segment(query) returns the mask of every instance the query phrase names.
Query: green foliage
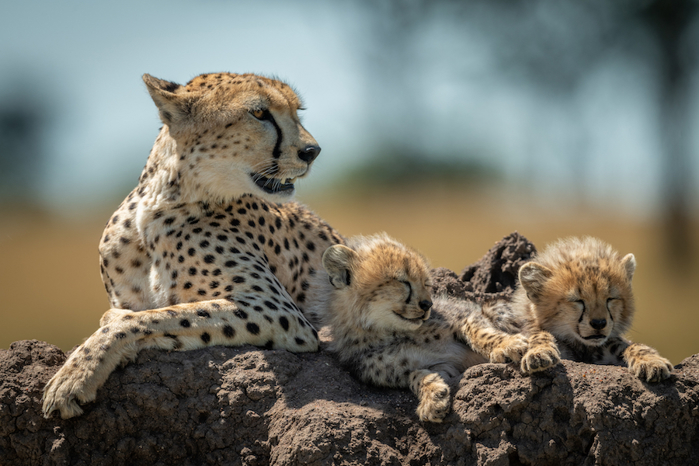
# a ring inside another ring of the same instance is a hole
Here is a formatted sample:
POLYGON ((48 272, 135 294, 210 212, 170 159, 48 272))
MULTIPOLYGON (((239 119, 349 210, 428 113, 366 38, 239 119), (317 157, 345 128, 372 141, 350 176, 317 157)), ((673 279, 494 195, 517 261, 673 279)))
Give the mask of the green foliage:
POLYGON ((453 154, 440 156, 415 153, 401 153, 392 151, 380 153, 350 171, 342 177, 339 183, 340 187, 345 186, 360 187, 373 190, 394 189, 403 187, 408 188, 418 185, 432 184, 447 185, 469 185, 492 182, 500 178, 497 169, 475 159, 453 154))

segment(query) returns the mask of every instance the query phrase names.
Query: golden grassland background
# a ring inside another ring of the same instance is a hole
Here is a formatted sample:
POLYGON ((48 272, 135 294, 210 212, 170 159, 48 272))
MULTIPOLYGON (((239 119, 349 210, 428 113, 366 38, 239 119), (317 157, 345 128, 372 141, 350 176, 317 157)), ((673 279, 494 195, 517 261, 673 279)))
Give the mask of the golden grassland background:
MULTIPOLYGON (((359 193, 349 190, 330 196, 303 196, 299 199, 346 236, 384 231, 419 250, 430 259, 432 266, 448 267, 458 273, 467 265, 477 260, 499 239, 517 230, 541 249, 547 243, 564 236, 594 235, 607 241, 622 253, 634 252, 638 264, 634 285, 637 303, 637 315, 629 338, 655 347, 675 364, 699 351, 699 315, 696 304, 699 300, 699 267, 696 263, 682 274, 676 273, 664 260, 660 226, 653 221, 630 220, 627 216, 594 212, 580 206, 546 206, 519 196, 509 196, 504 193, 459 191, 435 186, 416 191, 406 189, 385 193, 359 193)), ((96 330, 101 315, 109 307, 99 274, 97 246, 105 222, 116 207, 116 203, 82 220, 61 220, 45 215, 8 211, 0 224, 0 297, 2 301, 0 328, 0 348, 8 348, 11 342, 23 339, 43 339, 67 351, 96 330)), ((699 239, 699 225, 694 225, 694 237, 699 239)))

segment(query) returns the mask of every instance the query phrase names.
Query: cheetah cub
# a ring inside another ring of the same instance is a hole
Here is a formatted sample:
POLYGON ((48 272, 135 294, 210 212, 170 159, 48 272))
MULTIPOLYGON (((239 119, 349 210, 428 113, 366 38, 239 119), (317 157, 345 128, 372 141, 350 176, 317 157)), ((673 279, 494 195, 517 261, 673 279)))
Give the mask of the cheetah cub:
MULTIPOLYGON (((622 257, 607 244, 595 237, 561 239, 547 248, 532 261, 524 265, 519 272, 520 285, 513 298, 513 308, 519 315, 518 319, 528 324, 524 326, 552 333, 563 358, 586 363, 625 365, 639 378, 648 382, 655 382, 668 378, 672 369, 670 362, 651 347, 626 340, 623 336, 630 327, 635 311, 631 282, 636 266, 633 253, 622 257)), ((537 353, 537 343, 530 338, 530 353, 537 353)))
POLYGON ((528 348, 527 339, 520 334, 511 335, 486 325, 480 327, 481 309, 476 303, 443 298, 431 300, 428 262, 419 254, 385 235, 350 239, 349 246, 337 245, 328 248, 322 256, 324 271, 320 271, 314 279, 317 292, 307 310, 311 318, 329 326, 332 337, 330 348, 353 374, 364 382, 384 387, 403 388, 409 387, 419 400, 417 412, 421 421, 441 422, 450 408, 450 389, 446 382, 471 366, 487 362, 519 361, 528 348))

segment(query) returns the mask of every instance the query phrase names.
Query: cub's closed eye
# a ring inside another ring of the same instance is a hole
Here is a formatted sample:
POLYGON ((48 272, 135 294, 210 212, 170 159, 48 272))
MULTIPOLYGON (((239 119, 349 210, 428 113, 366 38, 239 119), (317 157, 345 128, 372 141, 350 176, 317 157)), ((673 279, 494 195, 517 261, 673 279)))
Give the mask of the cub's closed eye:
POLYGON ((412 294, 412 287, 409 281, 400 280, 400 282, 407 286, 408 290, 408 296, 406 300, 406 304, 407 303, 410 301, 412 294))
POLYGON ((578 301, 574 301, 581 306, 582 311, 586 310, 585 309, 585 302, 582 300, 576 300, 578 301))

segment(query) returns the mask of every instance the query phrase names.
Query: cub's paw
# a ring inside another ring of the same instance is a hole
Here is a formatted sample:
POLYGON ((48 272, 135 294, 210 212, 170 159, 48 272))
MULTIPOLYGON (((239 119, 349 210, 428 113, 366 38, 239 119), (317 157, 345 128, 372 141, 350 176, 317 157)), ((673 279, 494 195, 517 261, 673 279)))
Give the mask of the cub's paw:
POLYGON ((633 358, 628 363, 629 370, 638 377, 638 378, 647 382, 658 382, 666 379, 670 377, 670 373, 673 368, 669 360, 657 354, 655 355, 650 355, 633 358))
POLYGON ((80 369, 68 366, 69 360, 52 378, 48 383, 44 390, 42 410, 45 418, 49 418, 53 411, 59 411, 62 418, 67 419, 80 415, 84 412, 77 403, 79 401, 83 403, 95 400, 96 394, 96 389, 91 390, 85 386, 84 377, 80 369))
POLYGON ((524 336, 520 334, 516 334, 512 335, 508 335, 490 352, 490 362, 496 363, 515 362, 519 362, 527 351, 529 346, 528 339, 524 336))
POLYGON ((554 366, 560 362, 560 352, 555 344, 540 344, 542 345, 531 346, 524 356, 521 361, 521 369, 523 373, 529 374, 547 369, 554 366))
POLYGON ((441 422, 448 413, 450 406, 450 391, 449 387, 438 374, 429 374, 423 380, 420 395, 420 401, 416 412, 421 421, 437 422, 441 422))

